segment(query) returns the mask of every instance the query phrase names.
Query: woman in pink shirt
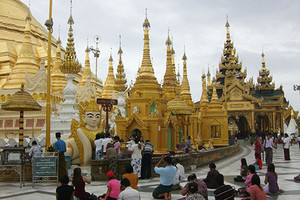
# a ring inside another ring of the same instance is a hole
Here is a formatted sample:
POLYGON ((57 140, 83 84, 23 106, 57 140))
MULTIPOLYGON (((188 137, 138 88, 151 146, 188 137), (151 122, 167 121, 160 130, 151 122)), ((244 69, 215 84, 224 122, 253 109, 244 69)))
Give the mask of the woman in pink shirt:
POLYGON ((265 193, 264 189, 260 186, 260 179, 258 175, 254 174, 252 177, 251 182, 252 186, 250 188, 250 196, 251 200, 268 200, 265 193))
POLYGON ((120 154, 121 156, 120 152, 121 154, 120 149, 121 145, 119 140, 120 140, 119 136, 114 136, 114 148, 116 149, 117 153, 117 157, 120 158, 121 157, 120 154))
POLYGON ((112 171, 108 171, 107 173, 107 177, 110 179, 108 183, 107 184, 107 192, 101 196, 99 196, 99 200, 117 200, 120 192, 120 184, 118 180, 116 179, 114 179, 114 173, 112 171))

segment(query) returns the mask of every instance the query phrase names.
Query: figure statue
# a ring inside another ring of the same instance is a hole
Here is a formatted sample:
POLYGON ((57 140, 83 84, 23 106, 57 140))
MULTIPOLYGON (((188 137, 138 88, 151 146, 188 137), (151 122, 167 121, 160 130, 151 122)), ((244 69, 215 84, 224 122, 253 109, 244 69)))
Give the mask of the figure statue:
POLYGON ((206 143, 202 146, 207 150, 213 150, 214 149, 213 144, 213 140, 211 139, 207 141, 209 142, 207 143, 206 143))
POLYGON ((193 142, 192 149, 197 150, 195 151, 199 150, 199 146, 203 145, 202 144, 202 137, 201 139, 200 135, 199 133, 195 139, 193 139, 193 142))
POLYGON ((86 103, 79 102, 79 110, 80 122, 74 119, 72 120, 71 129, 71 134, 66 141, 67 149, 66 155, 71 155, 72 164, 88 165, 92 157, 92 150, 94 146, 94 142, 96 134, 100 132, 100 111, 99 106, 95 103, 95 99, 93 93, 92 93, 90 102, 84 102, 86 103))

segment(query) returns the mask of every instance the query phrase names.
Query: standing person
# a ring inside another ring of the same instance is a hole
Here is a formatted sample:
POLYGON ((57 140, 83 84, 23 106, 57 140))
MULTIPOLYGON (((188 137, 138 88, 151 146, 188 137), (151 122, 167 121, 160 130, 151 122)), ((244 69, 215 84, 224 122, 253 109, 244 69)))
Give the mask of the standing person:
MULTIPOLYGON (((208 198, 208 194, 207 187, 206 183, 202 180, 201 179, 197 179, 197 178, 196 174, 192 173, 192 174, 188 176, 188 183, 183 187, 181 187, 181 195, 185 196, 186 195, 187 195, 192 192, 190 191, 189 190, 189 184, 193 182, 197 183, 198 187, 198 193, 199 193, 207 200, 208 198)), ((186 198, 181 198, 184 199, 186 198)))
POLYGON ((154 152, 154 147, 150 142, 150 140, 146 140, 146 142, 144 144, 142 154, 142 162, 141 175, 141 179, 150 179, 151 177, 151 169, 152 171, 151 164, 152 156, 154 152))
POLYGON ((176 174, 176 167, 172 165, 172 158, 169 156, 165 156, 164 154, 156 165, 155 164, 154 170, 156 173, 160 175, 160 183, 154 190, 152 194, 153 198, 158 199, 158 198, 171 199, 171 192, 173 184, 173 181, 176 174))
POLYGON ((273 138, 271 133, 268 133, 268 134, 265 139, 265 144, 266 160, 266 164, 268 164, 272 163, 273 157, 273 138))
POLYGON ((261 138, 257 137, 255 142, 254 145, 255 153, 258 153, 261 157, 261 144, 260 139, 261 138))
POLYGON ((215 189, 219 186, 218 185, 216 181, 216 177, 219 173, 216 169, 216 165, 214 163, 210 163, 209 166, 210 171, 208 172, 207 177, 203 180, 206 184, 208 189, 209 188, 211 189, 215 189))
POLYGON ((106 174, 109 179, 109 182, 107 184, 107 192, 101 196, 99 196, 99 200, 117 200, 119 196, 120 190, 120 182, 116 179, 114 179, 114 173, 112 171, 108 171, 107 174, 106 174))
POLYGON ((138 185, 137 187, 138 181, 138 175, 134 173, 133 174, 133 169, 131 165, 126 165, 126 174, 124 174, 122 175, 122 179, 126 179, 125 178, 129 180, 130 182, 130 186, 134 189, 138 190, 138 185))
POLYGON ((135 145, 134 143, 131 147, 131 165, 133 168, 134 173, 136 173, 140 179, 141 176, 141 172, 142 158, 142 153, 141 155, 142 150, 142 146, 139 142, 139 140, 137 137, 135 140, 135 145))
POLYGON ((58 160, 59 164, 58 171, 58 176, 60 177, 64 175, 67 175, 66 164, 65 157, 64 153, 66 152, 66 143, 62 140, 61 139, 61 134, 60 132, 56 132, 56 137, 57 141, 54 144, 54 149, 58 154, 58 160))
POLYGON ((176 175, 175 175, 173 184, 173 188, 171 189, 176 190, 177 190, 181 189, 180 184, 185 177, 184 178, 185 172, 184 168, 180 163, 180 162, 179 158, 176 158, 174 164, 177 169, 176 175))
POLYGON ((141 199, 140 195, 138 191, 132 188, 131 188, 130 184, 131 185, 130 181, 126 178, 125 178, 121 180, 121 191, 119 195, 118 200, 141 200, 141 199))
POLYGON ((284 159, 286 160, 290 160, 290 148, 291 142, 290 138, 289 138, 287 133, 284 134, 283 144, 284 146, 283 145, 284 153, 284 159))
POLYGON ((118 167, 117 152, 112 142, 110 142, 107 144, 106 157, 108 161, 108 170, 112 171, 114 172, 114 176, 117 177, 118 177, 118 167))
POLYGON ((29 156, 30 158, 34 157, 41 156, 43 151, 39 145, 36 144, 38 143, 34 140, 32 143, 32 147, 30 149, 29 156))
POLYGON ((67 175, 63 175, 65 176, 60 177, 59 182, 60 180, 61 186, 57 187, 56 190, 56 200, 73 200, 74 194, 74 190, 73 186, 68 185, 69 181, 69 177, 67 175))
POLYGON ((103 141, 102 148, 103 155, 106 155, 107 145, 108 143, 113 141, 112 138, 111 138, 109 133, 107 133, 106 132, 105 137, 103 141))
POLYGON ((252 186, 250 188, 250 196, 251 200, 268 200, 268 197, 267 199, 266 194, 263 188, 260 184, 260 180, 259 176, 255 174, 252 178, 251 181, 252 186))
POLYGON ((218 185, 217 189, 214 191, 214 195, 216 200, 233 200, 235 196, 235 190, 229 185, 225 185, 224 182, 224 176, 222 174, 218 174, 216 177, 216 181, 218 185))
POLYGON ((265 183, 264 190, 266 194, 275 194, 279 192, 283 192, 283 190, 279 189, 278 182, 277 183, 278 177, 278 176, 276 172, 275 171, 275 165, 273 163, 269 163, 267 168, 267 172, 265 176, 265 183))
POLYGON ((191 138, 189 135, 187 138, 187 140, 185 144, 185 153, 189 153, 190 149, 191 149, 191 140, 190 142, 191 138))
POLYGON ((94 141, 95 147, 95 160, 102 160, 103 158, 103 154, 102 150, 103 142, 104 138, 102 134, 96 134, 96 140, 94 141))
POLYGON ((135 145, 135 137, 136 139, 135 135, 132 134, 129 139, 129 140, 126 144, 126 146, 129 152, 131 151, 131 148, 134 143, 135 145))
POLYGON ((120 152, 121 153, 120 149, 121 145, 119 140, 120 140, 119 136, 114 136, 114 140, 113 138, 114 142, 114 146, 112 146, 116 149, 117 153, 117 158, 121 158, 120 154, 121 156, 120 152))
POLYGON ((86 192, 85 189, 85 183, 91 184, 91 181, 82 176, 81 169, 79 168, 75 168, 73 172, 73 177, 72 184, 75 188, 75 197, 79 198, 81 200, 87 200, 89 198, 90 194, 91 193, 86 192))

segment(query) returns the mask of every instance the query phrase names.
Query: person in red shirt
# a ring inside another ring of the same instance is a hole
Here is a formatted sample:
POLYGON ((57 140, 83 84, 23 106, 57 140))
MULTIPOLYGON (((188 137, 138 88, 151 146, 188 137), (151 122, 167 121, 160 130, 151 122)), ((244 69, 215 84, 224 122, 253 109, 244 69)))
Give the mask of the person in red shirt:
POLYGON ((256 153, 255 154, 255 158, 256 160, 254 164, 256 170, 263 168, 262 167, 262 161, 260 157, 260 154, 256 153))
POLYGON ((255 154, 258 153, 260 156, 261 154, 261 143, 259 138, 258 136, 254 144, 255 154))

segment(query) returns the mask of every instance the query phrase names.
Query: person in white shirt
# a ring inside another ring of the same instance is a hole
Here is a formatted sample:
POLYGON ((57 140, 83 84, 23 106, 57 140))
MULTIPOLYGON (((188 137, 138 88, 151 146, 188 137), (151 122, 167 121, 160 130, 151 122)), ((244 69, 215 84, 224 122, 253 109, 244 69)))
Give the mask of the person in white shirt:
POLYGON ((119 195, 118 200, 141 200, 141 199, 140 195, 138 191, 130 187, 130 181, 126 178, 125 178, 121 180, 121 191, 119 195))
POLYGON ((142 157, 142 144, 139 143, 139 139, 137 138, 135 138, 135 145, 134 143, 131 147, 130 153, 131 151, 131 165, 133 168, 134 173, 136 173, 140 179, 141 175, 141 171, 142 157))
POLYGON ((185 172, 184 168, 180 163, 180 162, 179 158, 176 158, 174 164, 176 166, 177 170, 176 174, 174 178, 173 186, 172 190, 179 190, 181 189, 180 185, 180 181, 181 183, 185 177, 185 172))
POLYGON ((103 138, 102 147, 102 151, 104 156, 106 154, 106 150, 107 146, 108 143, 113 141, 112 138, 111 138, 109 133, 106 133, 104 140, 103 138))
POLYGON ((95 147, 95 160, 101 160, 105 157, 103 155, 102 148, 103 144, 104 136, 100 134, 96 134, 96 140, 94 141, 95 147))
POLYGON ((32 146, 30 150, 29 155, 30 158, 34 157, 41 156, 42 152, 43 152, 40 146, 36 144, 38 143, 35 141, 33 141, 32 144, 32 146))
POLYGON ((284 147, 284 156, 285 160, 290 160, 290 149, 291 141, 287 133, 286 134, 285 132, 283 141, 284 147))

